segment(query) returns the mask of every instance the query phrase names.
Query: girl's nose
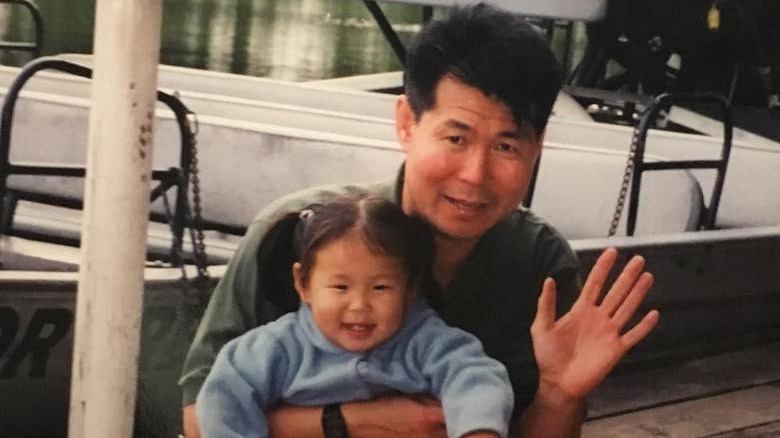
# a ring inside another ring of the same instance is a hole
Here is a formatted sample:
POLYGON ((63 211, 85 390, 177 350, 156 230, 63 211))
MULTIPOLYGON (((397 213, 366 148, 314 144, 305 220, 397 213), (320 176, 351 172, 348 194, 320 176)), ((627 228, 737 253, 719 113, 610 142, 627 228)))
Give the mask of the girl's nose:
POLYGON ((367 298, 367 294, 363 292, 357 292, 350 298, 348 309, 355 311, 363 311, 369 308, 369 301, 367 298))

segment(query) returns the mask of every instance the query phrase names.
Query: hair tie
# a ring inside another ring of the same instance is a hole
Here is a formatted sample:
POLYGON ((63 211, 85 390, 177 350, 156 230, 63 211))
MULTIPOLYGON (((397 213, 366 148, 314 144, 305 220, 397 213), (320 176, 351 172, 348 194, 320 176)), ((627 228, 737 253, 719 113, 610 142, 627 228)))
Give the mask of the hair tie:
POLYGON ((314 215, 314 211, 310 208, 309 208, 302 210, 299 214, 299 219, 301 219, 301 221, 309 222, 311 217, 314 215))
POLYGON ((315 214, 313 209, 314 205, 301 211, 298 215, 298 221, 295 227, 293 238, 294 255, 296 260, 299 262, 303 254, 304 247, 303 249, 305 235, 309 225, 312 221, 315 214))

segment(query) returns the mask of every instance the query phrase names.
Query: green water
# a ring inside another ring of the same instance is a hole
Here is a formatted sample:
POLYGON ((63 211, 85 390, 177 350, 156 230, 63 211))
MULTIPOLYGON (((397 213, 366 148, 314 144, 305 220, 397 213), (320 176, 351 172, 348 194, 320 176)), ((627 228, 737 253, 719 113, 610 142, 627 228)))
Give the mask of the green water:
MULTIPOLYGON (((160 57, 161 63, 213 70, 299 81, 398 70, 402 66, 361 0, 165 0, 160 57)), ((70 52, 89 53, 92 49, 95 0, 35 0, 44 20, 43 56, 70 52)), ((33 22, 28 11, 18 5, 0 4, 0 41, 30 41, 34 39, 33 22)), ((398 34, 405 41, 421 28, 422 8, 414 5, 383 3, 382 8, 398 34)), ((31 59, 30 54, 19 52, 0 52, 0 64, 21 65, 31 59)), ((552 45, 558 53, 563 53, 564 38, 561 32, 556 32, 552 45)), ((575 45, 575 53, 581 50, 584 39, 579 36, 575 45)), ((435 10, 437 17, 445 11, 435 10)))
MULTIPOLYGON (((357 0, 165 0, 161 47, 161 63, 292 80, 317 79, 401 69, 401 66, 362 2, 357 0)), ((47 55, 69 52, 91 53, 95 0, 35 0, 46 24, 42 52, 47 55)), ((33 39, 32 21, 27 10, 17 5, 0 5, 0 39, 12 41, 33 39)), ((419 29, 422 15, 421 7, 398 4, 381 5, 401 38, 406 39, 419 29)), ((31 59, 28 53, 5 53, 0 56, 2 64, 19 65, 31 59)))

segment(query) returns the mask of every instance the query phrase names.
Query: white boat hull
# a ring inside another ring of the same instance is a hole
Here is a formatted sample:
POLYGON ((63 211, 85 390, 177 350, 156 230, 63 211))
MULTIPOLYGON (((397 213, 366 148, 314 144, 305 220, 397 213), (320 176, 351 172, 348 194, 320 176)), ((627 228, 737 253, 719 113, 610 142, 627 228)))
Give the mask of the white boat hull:
MULTIPOLYGON (((362 182, 393 177, 404 157, 394 141, 394 128, 391 120, 229 97, 224 97, 181 91, 182 100, 198 113, 198 155, 204 192, 204 214, 207 220, 237 229, 245 226, 264 205, 281 195, 314 185, 341 182, 362 182)), ((547 141, 532 208, 570 238, 607 236, 628 152, 547 141)), ((22 94, 13 128, 11 160, 69 163, 83 163, 89 103, 83 98, 30 91, 22 94), (38 126, 55 126, 55 131, 42 131, 38 126)), ((674 232, 695 229, 702 205, 698 183, 687 171, 649 174, 642 192, 642 204, 661 207, 640 209, 638 234, 674 232)), ((178 152, 177 134, 166 111, 158 110, 155 156, 155 167, 176 166, 178 152)), ((48 177, 13 177, 9 186, 80 197, 80 182, 48 177)), ((86 83, 74 88, 72 80, 66 91, 72 94, 84 94, 86 83)), ((34 79, 30 83, 33 90, 36 83, 34 79)), ((599 125, 588 122, 596 130, 599 125)))

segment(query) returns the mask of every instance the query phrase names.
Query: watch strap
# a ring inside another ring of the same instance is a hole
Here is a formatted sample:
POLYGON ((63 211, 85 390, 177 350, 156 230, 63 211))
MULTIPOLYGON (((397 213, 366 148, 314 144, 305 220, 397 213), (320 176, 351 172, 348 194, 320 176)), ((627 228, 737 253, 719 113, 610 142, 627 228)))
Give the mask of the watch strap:
POLYGON ((348 438, 348 434, 346 424, 340 408, 340 403, 333 403, 324 406, 321 419, 321 422, 325 438, 348 438))

